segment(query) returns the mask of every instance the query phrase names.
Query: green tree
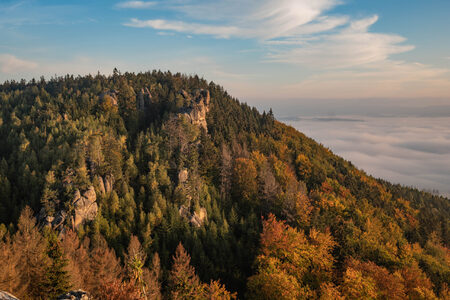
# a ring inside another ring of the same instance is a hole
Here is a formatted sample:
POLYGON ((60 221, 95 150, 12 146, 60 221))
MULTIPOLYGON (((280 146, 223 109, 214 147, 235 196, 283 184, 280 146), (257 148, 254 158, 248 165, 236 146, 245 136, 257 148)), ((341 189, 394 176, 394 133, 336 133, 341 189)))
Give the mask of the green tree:
POLYGON ((62 249, 55 232, 50 232, 47 237, 47 254, 50 259, 50 263, 43 275, 44 279, 45 278, 41 288, 45 296, 51 299, 53 299, 62 294, 66 293, 71 287, 70 281, 70 277, 67 271, 68 260, 65 257, 62 249))

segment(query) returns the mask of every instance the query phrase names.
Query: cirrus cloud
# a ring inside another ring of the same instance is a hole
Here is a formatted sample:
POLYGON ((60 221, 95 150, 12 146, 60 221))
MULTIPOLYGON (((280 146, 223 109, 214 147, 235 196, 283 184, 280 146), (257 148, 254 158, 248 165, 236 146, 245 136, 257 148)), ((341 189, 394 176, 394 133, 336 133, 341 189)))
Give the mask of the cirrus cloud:
POLYGON ((199 34, 203 34, 212 35, 221 38, 228 38, 233 35, 239 32, 239 28, 230 26, 216 26, 204 25, 193 23, 187 23, 179 21, 169 21, 157 19, 144 21, 137 19, 131 19, 131 22, 125 24, 126 26, 133 27, 141 28, 148 27, 159 30, 172 31, 184 33, 199 34))
POLYGON ((116 4, 116 7, 119 8, 140 9, 147 9, 151 7, 155 6, 156 2, 146 1, 124 1, 126 2, 121 2, 116 4))
POLYGON ((395 56, 415 49, 415 45, 407 44, 405 38, 397 34, 374 32, 371 27, 380 20, 377 15, 356 19, 348 15, 336 14, 331 13, 334 8, 345 3, 340 0, 226 0, 218 1, 196 0, 167 0, 158 2, 158 8, 172 16, 164 19, 132 19, 123 25, 131 27, 151 28, 159 32, 178 33, 193 35, 206 35, 218 38, 254 39, 258 41, 263 54, 260 62, 296 65, 304 72, 308 73, 300 83, 279 87, 279 94, 288 97, 300 94, 304 97, 324 98, 329 97, 351 98, 358 97, 416 97, 420 96, 447 97, 450 80, 447 69, 418 63, 399 60, 395 56))
POLYGON ((315 67, 326 68, 347 68, 386 61, 392 55, 402 53, 413 50, 414 46, 401 44, 405 41, 405 38, 391 34, 382 34, 369 32, 369 28, 379 20, 377 15, 371 17, 351 22, 348 26, 335 33, 331 34, 322 35, 316 39, 305 43, 301 46, 287 49, 279 49, 274 53, 269 55, 269 60, 278 62, 293 63, 315 67))
POLYGON ((174 11, 184 15, 186 19, 195 20, 190 22, 175 20, 164 20, 156 19, 144 20, 134 19, 123 25, 135 27, 147 27, 159 30, 167 30, 179 32, 188 32, 226 38, 232 37, 243 38, 255 38, 265 40, 274 38, 292 36, 304 25, 313 23, 315 27, 308 30, 318 31, 330 29, 343 23, 341 18, 329 19, 320 17, 324 12, 336 6, 339 2, 335 0, 318 0, 314 1, 300 0, 251 0, 245 1, 225 0, 223 1, 190 1, 186 2, 174 1, 157 2, 160 7, 168 11, 174 11))

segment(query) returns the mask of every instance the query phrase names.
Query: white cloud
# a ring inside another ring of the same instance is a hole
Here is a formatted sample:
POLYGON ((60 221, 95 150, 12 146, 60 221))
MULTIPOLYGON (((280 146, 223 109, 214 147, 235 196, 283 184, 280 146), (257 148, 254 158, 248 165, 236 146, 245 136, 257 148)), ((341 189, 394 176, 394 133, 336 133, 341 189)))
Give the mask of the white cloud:
POLYGON ((156 2, 146 1, 124 1, 126 2, 121 2, 116 4, 115 6, 118 8, 122 8, 139 9, 147 9, 152 7, 155 6, 156 2))
POLYGON ((141 28, 150 27, 154 29, 161 30, 166 30, 184 33, 199 34, 203 34, 215 36, 221 38, 228 38, 233 35, 240 31, 237 27, 223 26, 217 26, 205 25, 194 23, 187 23, 179 21, 170 21, 155 19, 157 20, 150 20, 144 21, 137 19, 132 19, 131 22, 125 24, 126 26, 133 27, 141 28))
POLYGON ((167 30, 186 33, 209 35, 224 38, 234 37, 243 38, 256 38, 264 40, 275 38, 291 36, 299 31, 312 32, 318 32, 331 29, 342 24, 346 17, 330 18, 322 17, 322 13, 338 5, 338 0, 250 0, 246 1, 228 0, 222 1, 194 1, 189 3, 177 1, 171 1, 159 2, 168 10, 175 11, 185 15, 189 19, 197 20, 197 22, 187 22, 175 20, 140 20, 134 19, 125 26, 142 27, 148 27, 160 30, 167 30), (301 27, 309 23, 308 28, 302 29, 301 27))
POLYGON ((335 33, 322 35, 310 42, 303 43, 301 46, 288 49, 278 49, 273 54, 269 55, 270 60, 278 62, 293 63, 314 67, 325 68, 348 68, 380 62, 386 61, 391 55, 405 52, 414 49, 413 46, 401 44, 406 40, 404 38, 396 35, 388 34, 382 34, 369 32, 369 27, 379 20, 377 16, 373 16, 352 22, 346 27, 335 33))
POLYGON ((37 68, 38 64, 32 61, 31 61, 20 59, 13 55, 9 54, 0 54, 0 71, 3 73, 8 73, 8 74, 31 70, 37 68))

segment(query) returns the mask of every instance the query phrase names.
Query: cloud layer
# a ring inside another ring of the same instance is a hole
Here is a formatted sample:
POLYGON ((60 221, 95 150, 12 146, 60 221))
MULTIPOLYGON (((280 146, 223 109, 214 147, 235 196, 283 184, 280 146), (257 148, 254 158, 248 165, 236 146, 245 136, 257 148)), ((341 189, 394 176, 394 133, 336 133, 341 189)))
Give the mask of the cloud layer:
POLYGON ((351 116, 335 116, 331 118, 321 117, 301 117, 297 120, 291 120, 287 122, 306 134, 327 146, 335 153, 353 162, 356 166, 377 177, 405 185, 430 190, 439 190, 442 195, 450 196, 450 117, 370 117, 358 115, 351 116))

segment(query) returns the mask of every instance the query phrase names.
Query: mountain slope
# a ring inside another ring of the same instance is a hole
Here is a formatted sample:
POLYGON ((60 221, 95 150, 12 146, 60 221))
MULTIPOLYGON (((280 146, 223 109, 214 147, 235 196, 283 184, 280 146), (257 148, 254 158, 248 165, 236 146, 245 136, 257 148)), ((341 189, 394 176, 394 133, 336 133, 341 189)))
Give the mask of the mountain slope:
MULTIPOLYGON (((329 264, 323 276, 313 273, 317 266, 311 265, 294 276, 286 271, 295 290, 304 290, 307 297, 315 298, 334 290, 349 297, 356 276, 362 276, 374 294, 382 298, 383 288, 368 270, 369 262, 390 276, 402 276, 403 292, 413 298, 411 290, 426 296, 429 290, 437 295, 449 282, 449 225, 450 207, 448 199, 374 179, 303 134, 275 120, 271 112, 262 114, 228 95, 222 87, 199 78, 155 71, 137 74, 116 72, 111 76, 67 77, 29 82, 7 82, 0 86, 0 159, 0 223, 9 226, 8 232, 13 235, 20 213, 26 205, 30 206, 41 224, 59 232, 63 227, 76 229, 81 240, 89 238, 94 244, 104 238, 120 257, 125 260, 132 234, 138 237, 147 256, 159 253, 165 283, 172 263, 172 255, 180 241, 192 256, 192 263, 203 282, 218 278, 231 290, 250 297, 255 293, 246 287, 247 278, 262 280, 248 286, 260 287, 292 267, 283 265, 266 270, 267 261, 259 259, 264 252, 271 259, 281 259, 265 248, 271 241, 270 236, 259 234, 280 230, 291 234, 311 247, 308 253, 324 252, 329 264), (330 247, 321 250, 312 245, 328 242, 330 247), (269 277, 254 277, 262 272, 269 277)), ((164 293, 172 287, 163 285, 164 293)))

